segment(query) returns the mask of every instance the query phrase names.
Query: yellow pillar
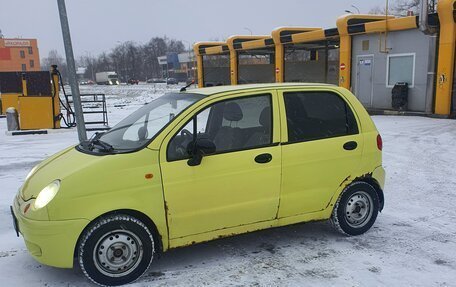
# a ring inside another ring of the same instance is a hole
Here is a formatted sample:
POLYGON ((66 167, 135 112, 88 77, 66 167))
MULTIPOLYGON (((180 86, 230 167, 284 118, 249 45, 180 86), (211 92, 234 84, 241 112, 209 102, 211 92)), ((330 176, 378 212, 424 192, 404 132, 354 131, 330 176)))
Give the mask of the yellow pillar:
POLYGON ((53 109, 54 123, 54 128, 58 129, 59 127, 60 129, 60 120, 58 117, 61 111, 60 108, 60 81, 59 76, 57 72, 57 66, 52 66, 51 74, 52 80, 53 93, 52 96, 53 109))
POLYGON ((351 37, 348 32, 348 17, 341 16, 343 17, 338 18, 337 23, 337 27, 339 32, 340 38, 340 49, 339 54, 340 52, 339 67, 339 86, 343 87, 350 90, 351 84, 351 54, 352 48, 351 37))
POLYGON ((340 49, 339 72, 339 86, 343 87, 347 89, 351 89, 351 75, 352 47, 351 36, 347 35, 340 36, 340 49))
POLYGON ((200 88, 204 87, 204 67, 203 54, 206 54, 206 52, 201 53, 200 49, 204 50, 207 48, 224 45, 227 43, 223 42, 198 42, 193 45, 193 48, 196 59, 197 69, 197 75, 198 87, 200 88))
POLYGON ((435 109, 435 113, 439 115, 450 115, 451 109, 452 93, 454 74, 456 30, 455 23, 453 16, 454 6, 455 0, 440 0, 438 3, 438 14, 440 22, 440 33, 438 53, 437 73, 436 82, 435 109))
POLYGON ((198 87, 200 88, 204 87, 204 83, 203 68, 203 57, 202 55, 198 55, 196 56, 197 64, 197 77, 198 87))
POLYGON ((284 47, 282 43, 281 42, 280 33, 282 29, 283 28, 278 28, 274 30, 273 30, 271 34, 275 45, 275 79, 277 83, 281 83, 284 82, 284 47))
POLYGON ((199 48, 201 44, 202 43, 195 43, 193 46, 194 54, 196 58, 197 67, 197 79, 198 87, 200 88, 204 87, 203 65, 203 57, 200 53, 199 48))
POLYGON ((296 35, 299 33, 305 33, 318 30, 321 30, 321 28, 301 27, 280 27, 272 31, 271 35, 273 39, 275 46, 275 78, 277 83, 281 83, 285 81, 284 74, 285 65, 284 62, 285 61, 284 57, 284 53, 285 49, 281 39, 282 35, 282 32, 287 32, 287 34, 290 38, 287 43, 295 43, 292 38, 292 35, 296 35))
POLYGON ((234 47, 234 40, 240 36, 231 36, 226 40, 229 49, 230 61, 230 79, 231 85, 237 85, 238 83, 238 56, 237 52, 234 47))
POLYGON ((280 44, 275 44, 275 73, 276 83, 280 83, 284 82, 284 48, 283 44, 278 43, 280 44))
POLYGON ((22 88, 23 92, 22 94, 23 96, 27 96, 28 95, 27 86, 26 74, 24 73, 22 73, 22 88))
POLYGON ((231 44, 229 48, 230 54, 230 77, 231 85, 237 85, 238 83, 238 56, 237 52, 231 44))

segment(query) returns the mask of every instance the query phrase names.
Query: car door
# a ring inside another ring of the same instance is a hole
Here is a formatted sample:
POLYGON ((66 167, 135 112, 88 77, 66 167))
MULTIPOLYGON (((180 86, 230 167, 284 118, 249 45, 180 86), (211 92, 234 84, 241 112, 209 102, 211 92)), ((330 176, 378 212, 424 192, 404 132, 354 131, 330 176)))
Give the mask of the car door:
POLYGON ((281 150, 278 144, 280 137, 277 95, 275 91, 265 93, 231 96, 227 96, 212 100, 186 117, 165 139, 160 150, 161 167, 170 239, 179 238, 227 228, 276 219, 279 200, 281 173, 281 150), (216 146, 216 153, 203 157, 200 165, 190 166, 188 162, 191 157, 188 148, 189 144, 200 138, 210 139, 216 146))
POLYGON ((360 163, 363 147, 363 139, 359 132, 357 119, 351 108, 342 95, 335 91, 327 90, 289 90, 280 92, 281 114, 283 114, 282 122, 284 127, 282 135, 282 154, 283 168, 282 191, 278 218, 320 211, 326 209, 335 192, 345 180, 349 179, 360 163))

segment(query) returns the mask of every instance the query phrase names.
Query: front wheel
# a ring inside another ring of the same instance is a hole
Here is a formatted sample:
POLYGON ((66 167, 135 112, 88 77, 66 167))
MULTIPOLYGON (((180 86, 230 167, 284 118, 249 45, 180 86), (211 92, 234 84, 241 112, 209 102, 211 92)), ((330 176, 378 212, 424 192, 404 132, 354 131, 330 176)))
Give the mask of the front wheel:
POLYGON ((332 214, 331 221, 337 230, 344 234, 351 235, 359 235, 364 233, 370 229, 376 220, 379 210, 379 199, 376 190, 370 184, 363 182, 355 182, 347 187, 343 192, 337 202, 332 214))
POLYGON ((139 220, 129 215, 110 215, 97 220, 84 232, 78 247, 78 260, 81 268, 85 275, 92 281, 97 284, 105 286, 116 286, 126 284, 134 281, 146 272, 153 259, 155 253, 153 236, 145 224, 139 220))

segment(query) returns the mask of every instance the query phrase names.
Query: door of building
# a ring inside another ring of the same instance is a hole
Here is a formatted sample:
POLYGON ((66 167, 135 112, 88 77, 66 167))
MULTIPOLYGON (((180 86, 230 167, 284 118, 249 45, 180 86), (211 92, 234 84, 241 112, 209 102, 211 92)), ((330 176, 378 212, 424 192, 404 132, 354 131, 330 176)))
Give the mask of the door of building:
POLYGON ((373 87, 373 73, 374 57, 371 55, 365 55, 363 56, 357 56, 357 73, 355 93, 356 96, 365 107, 372 107, 373 87))

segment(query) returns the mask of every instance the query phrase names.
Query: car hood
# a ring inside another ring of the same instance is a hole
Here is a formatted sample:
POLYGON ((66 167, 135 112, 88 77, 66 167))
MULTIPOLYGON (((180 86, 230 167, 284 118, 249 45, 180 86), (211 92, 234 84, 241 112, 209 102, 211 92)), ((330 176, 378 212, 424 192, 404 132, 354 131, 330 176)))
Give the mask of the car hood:
POLYGON ((158 160, 158 151, 147 148, 137 151, 129 153, 97 155, 89 154, 79 151, 73 146, 58 153, 45 160, 35 167, 30 174, 21 188, 20 193, 22 199, 26 201, 37 197, 40 191, 49 184, 55 180, 60 180, 60 191, 55 198, 73 198, 90 196, 95 192, 109 192, 115 190, 121 190, 144 185, 144 174, 152 172, 159 175, 158 160))
POLYGON ((95 162, 102 161, 104 157, 102 156, 96 156, 83 153, 76 150, 74 145, 51 156, 33 168, 28 177, 21 188, 20 193, 23 200, 28 200, 37 196, 40 191, 50 183, 56 179, 63 180, 72 174, 89 166, 94 164, 95 162))

